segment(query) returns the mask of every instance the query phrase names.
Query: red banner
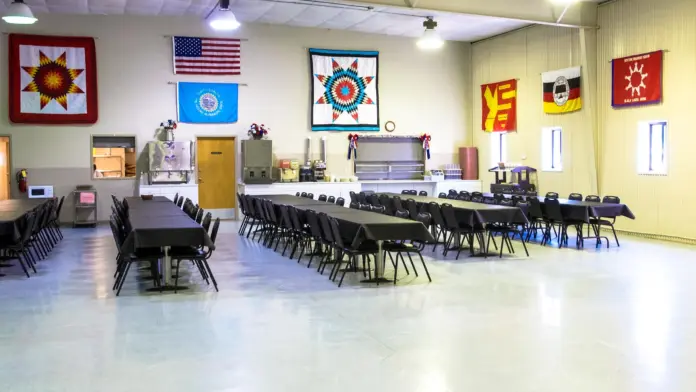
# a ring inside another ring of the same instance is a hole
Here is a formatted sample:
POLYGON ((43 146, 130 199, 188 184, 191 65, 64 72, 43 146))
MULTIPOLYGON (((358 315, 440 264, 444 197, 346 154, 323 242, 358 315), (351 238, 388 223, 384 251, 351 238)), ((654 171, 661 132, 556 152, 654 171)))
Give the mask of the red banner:
POLYGON ((612 106, 616 107, 657 103, 661 102, 662 96, 662 77, 663 55, 663 51, 657 51, 649 53, 626 57, 612 60, 612 106))
POLYGON ((516 131, 516 110, 517 88, 516 80, 513 79, 505 81, 483 85, 481 86, 482 100, 482 129, 486 132, 505 132, 516 131))
POLYGON ((67 37, 9 34, 9 120, 16 123, 55 124, 94 124, 98 119, 97 92, 96 57, 94 39, 86 37, 67 37))

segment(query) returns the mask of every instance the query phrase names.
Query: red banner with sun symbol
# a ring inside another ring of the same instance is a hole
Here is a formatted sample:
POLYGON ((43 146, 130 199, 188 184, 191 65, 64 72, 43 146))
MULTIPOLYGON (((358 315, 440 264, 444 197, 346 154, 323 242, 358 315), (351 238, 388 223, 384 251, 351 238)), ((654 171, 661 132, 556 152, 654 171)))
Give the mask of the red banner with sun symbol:
POLYGON ((612 60, 612 106, 617 107, 635 105, 651 104, 661 102, 662 96, 662 83, 663 51, 657 51, 649 53, 631 56, 612 60))
POLYGON ((97 92, 96 57, 94 38, 86 37, 67 37, 9 34, 9 120, 15 123, 54 124, 94 124, 98 119, 97 92))

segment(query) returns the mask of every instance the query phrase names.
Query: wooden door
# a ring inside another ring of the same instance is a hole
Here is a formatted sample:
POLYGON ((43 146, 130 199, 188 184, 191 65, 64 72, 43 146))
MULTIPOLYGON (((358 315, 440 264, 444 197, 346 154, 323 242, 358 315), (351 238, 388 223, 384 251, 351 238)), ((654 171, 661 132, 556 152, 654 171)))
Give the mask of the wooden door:
POLYGON ((203 209, 224 209, 235 208, 236 202, 235 138, 222 138, 206 137, 197 139, 197 172, 199 204, 203 209))
POLYGON ((9 137, 0 137, 0 200, 6 200, 10 198, 10 188, 11 184, 10 169, 10 144, 9 137))

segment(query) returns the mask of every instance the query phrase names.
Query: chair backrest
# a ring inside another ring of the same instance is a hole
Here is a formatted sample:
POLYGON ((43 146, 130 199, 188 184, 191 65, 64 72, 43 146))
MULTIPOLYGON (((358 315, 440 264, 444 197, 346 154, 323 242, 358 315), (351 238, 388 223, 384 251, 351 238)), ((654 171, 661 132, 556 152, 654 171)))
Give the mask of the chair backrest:
POLYGON ((472 198, 477 196, 482 198, 483 197, 483 193, 476 191, 472 192, 471 193, 472 198))
POLYGON ((527 214, 530 208, 530 203, 525 201, 518 201, 515 205, 521 209, 527 214))
POLYGON ((461 196, 469 196, 470 198, 470 193, 467 191, 460 191, 459 194, 461 196))
POLYGON ((24 220, 24 225, 21 236, 20 240, 21 244, 26 243, 30 238, 33 233, 34 228, 37 214, 33 212, 28 212, 24 220))
POLYGON ((426 191, 421 191, 417 194, 420 196, 428 197, 426 196, 428 196, 428 192, 426 191))
POLYGON ((543 218, 543 211, 541 207, 541 203, 537 197, 536 197, 531 196, 527 198, 527 203, 529 203, 529 207, 528 212, 529 217, 534 219, 538 218, 539 219, 543 218))
POLYGON ((456 193, 450 193, 445 197, 448 199, 452 200, 456 200, 458 196, 458 194, 456 193))
POLYGON ((415 220, 418 214, 418 208, 417 204, 414 199, 407 199, 406 202, 406 208, 408 211, 411 219, 415 220))
POLYGON ((392 215, 395 210, 391 199, 388 195, 382 194, 380 195, 379 196, 379 201, 381 206, 385 207, 385 209, 386 213, 392 215))
POLYGON ((216 218, 211 231, 210 238, 214 245, 217 235, 219 228, 220 222, 220 218, 216 218))
POLYGON ((460 201, 469 201, 471 200, 471 196, 467 193, 468 194, 461 194, 461 193, 457 195, 456 199, 460 201))
POLYGON ((444 218, 439 204, 435 202, 432 202, 428 203, 428 211, 430 214, 432 218, 433 223, 438 226, 442 227, 446 226, 444 218))
POLYGON ((336 199, 335 196, 329 196, 327 200, 328 203, 333 203, 331 204, 335 203, 336 199))
POLYGON ((505 198, 506 199, 498 200, 498 204, 502 206, 509 206, 511 207, 515 205, 513 200, 505 198))
POLYGON ((318 198, 319 201, 323 201, 326 202, 328 198, 327 195, 323 194, 320 194, 318 198))
POLYGON ((450 189, 448 192, 448 194, 458 194, 458 192, 454 189, 450 189))
POLYGON ((317 214, 314 210, 306 210, 304 215, 306 221, 309 226, 311 234, 316 239, 322 239, 322 232, 321 225, 318 219, 317 214))
POLYGON ((361 204, 356 201, 354 201, 349 204, 349 208, 354 209, 359 209, 360 205, 361 204))
POLYGON ((438 198, 442 199, 446 199, 447 198, 447 194, 443 192, 441 192, 440 194, 439 192, 438 198))
POLYGON ((585 197, 585 201, 590 202, 601 202, 601 200, 599 196, 595 195, 589 195, 585 197))
POLYGON ((207 232, 209 231, 212 219, 212 215, 209 211, 208 213, 206 213, 202 221, 201 225, 205 230, 207 232))
POLYGON ((401 198, 398 196, 394 196, 391 200, 392 210, 396 212, 397 211, 404 211, 406 210, 403 205, 402 202, 401 198))
POLYGON ((178 201, 177 204, 178 207, 182 207, 182 206, 184 202, 184 198, 185 197, 181 196, 178 201))
POLYGON ((526 199, 522 196, 518 195, 512 195, 511 200, 512 200, 514 205, 518 205, 516 204, 520 202, 520 201, 524 201, 526 199))
POLYGON ((277 208, 280 214, 280 220, 279 224, 281 227, 289 229, 292 228, 292 225, 290 217, 288 210, 289 208, 287 205, 281 204, 276 207, 277 208))
POLYGON ((301 193, 300 192, 296 192, 296 195, 294 196, 300 197, 301 195, 301 193))
POLYGON ((303 226, 300 220, 298 211, 295 207, 291 206, 288 206, 287 209, 288 212, 290 217, 290 223, 293 230, 298 233, 303 231, 303 226))
POLYGON ((197 213, 195 221, 200 224, 202 223, 202 221, 204 214, 204 209, 200 207, 197 213))
POLYGON ((341 248, 345 248, 345 246, 342 237, 340 233, 340 228, 337 220, 336 219, 331 217, 332 218, 328 218, 328 224, 331 231, 332 236, 334 244, 338 247, 341 248))
POLYGON ((559 196, 558 193, 554 192, 547 192, 547 195, 546 193, 545 198, 552 199, 558 199, 559 196))
POLYGON ((507 198, 505 196, 503 193, 495 193, 493 197, 494 199, 499 201, 507 198))
POLYGON ((267 216, 271 223, 278 224, 279 222, 276 215, 275 208, 273 204, 270 200, 264 200, 264 205, 266 209, 266 212, 267 216))
POLYGON ((619 204, 620 204, 620 198, 616 196, 604 196, 602 200, 602 203, 619 204))
POLYGON ((583 199, 583 198, 582 194, 578 193, 571 193, 568 198, 569 200, 578 201, 582 201, 583 199))
POLYGON ((314 194, 312 193, 307 193, 306 197, 309 199, 314 199, 314 194))
POLYGON ((361 210, 366 211, 371 211, 371 207, 373 207, 369 204, 360 204, 358 208, 361 210))
POLYGON ((563 217, 560 205, 560 203, 557 198, 545 198, 544 202, 545 210, 545 218, 558 222, 563 221, 563 217))
POLYGON ((329 243, 333 243, 334 239, 329 221, 328 215, 320 211, 317 215, 322 231, 322 238, 329 243))
POLYGON ((350 191, 349 194, 351 202, 351 204, 354 203, 359 203, 358 196, 354 191, 350 191))
POLYGON ((342 197, 338 197, 336 200, 335 204, 341 206, 345 206, 345 199, 342 197))
POLYGON ((401 194, 406 195, 410 194, 410 190, 403 190, 402 189, 401 194))
POLYGON ((189 215, 191 218, 191 219, 195 220, 197 216, 198 212, 200 208, 199 207, 194 205, 191 210, 189 215))
MULTIPOLYGON (((179 196, 179 195, 178 191, 175 195, 174 200, 173 198, 173 203, 176 204, 178 200, 179 196)), ((237 193, 237 194, 239 198, 239 193, 237 193)))
POLYGON ((396 210, 394 216, 400 218, 405 219, 409 219, 410 217, 410 215, 408 211, 404 210, 396 210))
POLYGON ((59 221, 60 220, 60 216, 62 209, 63 204, 65 197, 66 196, 61 196, 56 210, 55 219, 59 221))
POLYGON ((302 192, 300 195, 301 197, 306 198, 307 196, 307 192, 302 192))
POLYGON ((440 206, 441 213, 445 223, 445 227, 448 229, 455 229, 459 228, 459 224, 456 218, 455 212, 453 207, 450 203, 445 203, 440 206))
POLYGON ((368 202, 367 196, 366 193, 361 191, 362 192, 359 192, 357 196, 358 198, 358 202, 362 204, 367 204, 368 202))
POLYGON ((373 193, 372 193, 367 196, 368 203, 372 205, 373 206, 381 206, 378 195, 373 193))
POLYGON ((493 197, 484 197, 483 199, 483 203, 486 204, 496 204, 499 202, 493 197))
POLYGON ((247 215, 245 202, 244 201, 244 197, 238 192, 237 191, 238 207, 243 215, 247 215))
POLYGON ((483 196, 474 195, 472 192, 471 202, 479 203, 483 203, 484 201, 484 200, 483 196))

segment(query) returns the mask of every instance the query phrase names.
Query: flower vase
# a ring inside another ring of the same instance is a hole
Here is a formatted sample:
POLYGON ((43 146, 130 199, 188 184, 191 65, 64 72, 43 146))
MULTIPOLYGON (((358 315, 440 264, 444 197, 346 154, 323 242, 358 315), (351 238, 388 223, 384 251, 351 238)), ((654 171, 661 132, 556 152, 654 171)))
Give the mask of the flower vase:
POLYGON ((252 135, 254 141, 255 140, 259 140, 263 139, 263 135, 252 135))
POLYGON ((166 130, 165 135, 165 141, 174 141, 174 134, 173 130, 166 130))

